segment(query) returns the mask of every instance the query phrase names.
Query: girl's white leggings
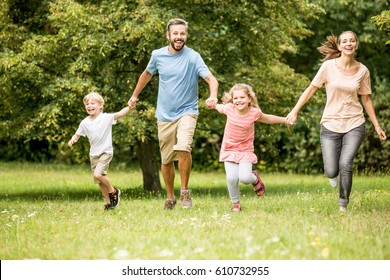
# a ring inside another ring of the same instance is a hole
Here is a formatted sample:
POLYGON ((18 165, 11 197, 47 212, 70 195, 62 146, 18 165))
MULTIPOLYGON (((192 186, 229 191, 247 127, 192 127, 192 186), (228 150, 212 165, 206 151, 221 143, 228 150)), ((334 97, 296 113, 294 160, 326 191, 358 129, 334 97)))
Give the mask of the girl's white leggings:
POLYGON ((224 162, 228 190, 232 203, 238 203, 240 200, 240 195, 239 182, 246 184, 251 184, 256 181, 257 177, 252 173, 252 163, 242 163, 224 162))

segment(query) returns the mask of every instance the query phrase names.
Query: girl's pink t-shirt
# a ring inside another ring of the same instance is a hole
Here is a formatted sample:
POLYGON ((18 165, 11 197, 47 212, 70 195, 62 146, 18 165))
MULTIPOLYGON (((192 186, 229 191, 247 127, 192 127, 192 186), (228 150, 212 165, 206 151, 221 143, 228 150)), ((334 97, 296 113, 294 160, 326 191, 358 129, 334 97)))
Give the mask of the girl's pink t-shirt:
POLYGON ((326 95, 327 98, 321 121, 320 123, 333 132, 344 133, 359 126, 365 122, 363 108, 358 99, 358 94, 363 95, 367 95, 371 94, 370 72, 361 62, 360 67, 356 74, 349 76, 343 75, 338 69, 336 65, 336 60, 332 59, 324 62, 311 83, 319 89, 325 83, 326 95))
POLYGON ((257 163, 257 157, 254 153, 254 122, 259 119, 262 113, 260 109, 251 106, 247 115, 243 116, 237 115, 234 111, 234 106, 231 102, 223 106, 223 113, 226 114, 227 118, 220 154, 220 161, 224 162, 225 161, 238 163, 242 162, 257 163))

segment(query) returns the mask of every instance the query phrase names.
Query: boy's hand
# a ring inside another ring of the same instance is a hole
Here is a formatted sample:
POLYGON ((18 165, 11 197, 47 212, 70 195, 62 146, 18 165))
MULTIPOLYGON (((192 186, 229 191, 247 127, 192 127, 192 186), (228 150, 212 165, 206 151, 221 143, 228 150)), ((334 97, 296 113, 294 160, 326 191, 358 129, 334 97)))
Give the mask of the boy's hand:
POLYGON ((73 135, 71 139, 68 143, 68 146, 71 147, 76 143, 77 143, 77 142, 79 138, 79 136, 77 135, 73 135))
POLYGON ((74 143, 71 139, 68 143, 68 146, 71 147, 72 147, 74 143))

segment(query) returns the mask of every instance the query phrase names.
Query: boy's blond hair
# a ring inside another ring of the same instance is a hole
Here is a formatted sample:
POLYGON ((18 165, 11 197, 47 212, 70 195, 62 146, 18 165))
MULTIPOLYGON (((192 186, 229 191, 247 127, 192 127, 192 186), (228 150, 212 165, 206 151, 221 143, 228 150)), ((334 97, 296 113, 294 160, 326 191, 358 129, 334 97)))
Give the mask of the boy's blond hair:
MULTIPOLYGON (((97 102, 103 106, 104 106, 104 100, 102 96, 96 92, 90 92, 90 93, 86 95, 83 99, 83 103, 85 104, 90 100, 92 99, 93 100, 97 102)), ((103 108, 102 109, 103 111, 103 108)))
POLYGON ((251 86, 250 85, 238 83, 239 84, 235 84, 229 91, 230 92, 225 92, 223 97, 222 98, 223 104, 230 103, 234 102, 233 101, 233 92, 239 90, 243 90, 251 99, 251 101, 249 105, 250 107, 254 107, 259 108, 258 102, 255 94, 251 86))

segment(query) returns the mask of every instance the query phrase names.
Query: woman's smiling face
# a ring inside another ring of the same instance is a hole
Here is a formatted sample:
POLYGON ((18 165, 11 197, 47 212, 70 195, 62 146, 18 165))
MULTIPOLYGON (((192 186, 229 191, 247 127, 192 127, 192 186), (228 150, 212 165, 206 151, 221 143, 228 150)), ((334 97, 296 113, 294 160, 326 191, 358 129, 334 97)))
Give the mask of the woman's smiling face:
POLYGON ((346 32, 342 34, 341 34, 339 38, 339 49, 343 55, 354 55, 358 48, 358 43, 355 35, 351 32, 346 32))

